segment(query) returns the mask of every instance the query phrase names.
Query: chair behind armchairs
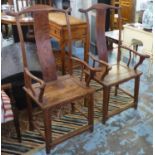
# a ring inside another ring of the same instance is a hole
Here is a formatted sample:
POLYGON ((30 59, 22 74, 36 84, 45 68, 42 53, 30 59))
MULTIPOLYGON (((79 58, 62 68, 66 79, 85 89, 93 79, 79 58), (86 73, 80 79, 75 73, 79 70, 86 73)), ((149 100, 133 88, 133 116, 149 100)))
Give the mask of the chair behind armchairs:
MULTIPOLYGON (((15 11, 19 12, 20 11, 28 7, 38 4, 44 4, 52 6, 51 5, 53 4, 51 0, 16 0, 16 4, 14 4, 15 8, 15 11)), ((26 37, 28 40, 29 41, 34 41, 34 33, 33 26, 29 25, 30 26, 26 26, 26 30, 24 31, 28 31, 26 33, 26 37)), ((27 15, 30 16, 30 14, 27 15)))
MULTIPOLYGON (((137 68, 141 65, 145 58, 149 58, 149 56, 138 53, 138 52, 131 49, 126 46, 122 45, 121 38, 121 19, 120 8, 109 5, 103 4, 95 4, 90 7, 91 8, 85 9, 80 9, 80 11, 86 15, 86 19, 89 28, 89 18, 88 13, 92 11, 92 10, 96 12, 96 27, 94 27, 96 38, 96 44, 97 48, 98 58, 97 58, 91 54, 89 54, 90 59, 94 60, 93 61, 92 66, 94 69, 97 63, 98 63, 99 67, 102 67, 102 71, 92 75, 92 79, 93 79, 103 86, 103 105, 102 109, 103 113, 103 123, 111 116, 117 114, 126 109, 130 107, 132 107, 137 108, 138 100, 139 89, 140 77, 143 74, 137 68), (116 64, 112 65, 108 63, 108 52, 106 43, 105 30, 105 23, 106 13, 108 9, 113 10, 117 10, 118 12, 118 19, 119 29, 118 44, 117 57, 116 64), (110 92, 113 86, 115 90, 114 96, 117 97, 117 91, 120 90, 127 95, 133 98, 133 101, 124 105, 118 105, 114 103, 110 103, 116 109, 111 111, 109 110, 110 102, 109 104, 110 98, 110 92), (128 91, 123 89, 119 87, 119 85, 129 81, 133 80, 135 81, 134 86, 133 95, 128 93, 128 91), (121 53, 124 49, 127 55, 129 55, 128 60, 126 64, 122 63, 121 58, 121 53), (131 66, 132 62, 131 64, 132 55, 136 55, 139 57, 139 61, 133 66, 131 66)), ((88 72, 84 72, 88 75, 90 75, 90 73, 88 72)), ((90 34, 89 29, 88 30, 87 34, 90 34)))
POLYGON ((17 3, 13 5, 16 5, 16 8, 18 12, 22 10, 27 7, 29 7, 36 4, 44 4, 52 6, 50 5, 52 5, 52 1, 50 0, 16 0, 15 2, 17 3))
MULTIPOLYGON (((54 9, 49 6, 45 5, 37 5, 26 9, 22 11, 17 14, 11 14, 16 17, 16 19, 20 41, 22 51, 24 71, 24 76, 25 84, 24 89, 27 96, 29 123, 30 130, 33 130, 35 127, 39 131, 44 138, 46 143, 46 152, 48 153, 50 152, 50 148, 59 143, 71 137, 87 130, 93 131, 93 97, 94 89, 90 88, 87 81, 87 83, 77 80, 72 74, 72 59, 71 43, 72 45, 70 25, 69 23, 68 12, 63 10, 54 9), (88 124, 60 138, 53 140, 52 136, 51 123, 52 119, 51 114, 52 114, 52 110, 65 105, 70 104, 74 105, 75 101, 84 98, 89 99, 88 108, 88 116, 86 116, 88 120, 88 124), (68 43, 69 58, 70 74, 63 76, 57 76, 57 73, 55 61, 51 46, 49 32, 49 26, 48 13, 50 12, 56 12, 63 13, 66 19, 69 38, 68 43), (37 53, 42 71, 43 75, 43 80, 38 78, 31 74, 28 68, 26 52, 25 53, 24 41, 20 23, 19 21, 20 15, 25 13, 32 13, 34 20, 34 28, 35 40, 37 48, 37 53), (31 99, 35 102, 43 113, 43 119, 45 131, 44 134, 39 130, 39 128, 35 122, 33 115, 34 115, 33 108, 32 110, 31 99)), ((96 70, 88 67, 88 68, 93 74, 96 70)), ((88 66, 84 63, 81 63, 82 66, 88 66)))
MULTIPOLYGON (((21 133, 20 129, 19 120, 18 113, 15 105, 15 101, 12 93, 12 86, 10 83, 6 84, 1 85, 1 91, 5 91, 0 93, 6 93, 6 94, 2 94, 2 102, 4 102, 6 101, 3 101, 3 97, 6 99, 7 96, 5 95, 8 95, 9 98, 11 103, 9 104, 11 104, 11 108, 10 111, 12 108, 13 115, 13 119, 17 135, 18 141, 21 142, 21 133)), ((7 116, 10 117, 9 119, 11 119, 11 117, 12 116, 7 116)), ((4 117, 4 122, 5 120, 5 115, 4 117)), ((8 100, 7 103, 8 105, 8 100)), ((4 104, 6 103, 2 103, 4 104)), ((9 113, 10 115, 10 112, 9 113)))

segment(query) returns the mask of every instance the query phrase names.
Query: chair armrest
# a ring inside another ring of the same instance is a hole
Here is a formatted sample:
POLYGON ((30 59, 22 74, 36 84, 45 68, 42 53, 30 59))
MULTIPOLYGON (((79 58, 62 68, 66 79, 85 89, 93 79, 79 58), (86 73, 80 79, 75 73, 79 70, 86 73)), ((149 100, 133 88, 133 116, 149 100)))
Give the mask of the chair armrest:
POLYGON ((95 68, 90 66, 84 61, 78 58, 72 57, 71 58, 71 59, 76 61, 80 63, 80 64, 84 66, 93 72, 98 72, 102 71, 102 68, 95 68))
POLYGON ((93 61, 93 67, 95 67, 96 61, 98 63, 101 68, 102 66, 102 72, 97 75, 96 74, 97 78, 101 80, 102 78, 102 81, 107 74, 108 74, 109 70, 113 69, 112 68, 112 66, 106 62, 102 60, 97 59, 95 56, 90 53, 89 54, 90 57, 93 61))
POLYGON ((29 91, 30 91, 33 96, 36 97, 36 93, 33 87, 32 86, 32 80, 33 80, 40 84, 38 87, 40 90, 38 97, 38 101, 41 102, 43 101, 43 96, 45 88, 46 85, 44 81, 38 78, 32 74, 30 72, 27 68, 24 68, 25 83, 25 88, 29 91))
POLYGON ((83 72, 87 74, 88 76, 88 78, 86 78, 86 85, 89 86, 90 80, 93 79, 94 79, 94 78, 96 74, 96 73, 100 73, 101 77, 99 77, 103 79, 106 74, 108 73, 111 68, 106 62, 103 62, 102 65, 104 66, 96 68, 94 67, 89 66, 85 61, 78 59, 80 58, 71 57, 71 59, 76 61, 80 63, 82 67, 82 71, 80 80, 81 79, 82 81, 83 73, 83 72))
POLYGON ((95 68, 90 66, 84 61, 78 58, 72 57, 71 58, 71 59, 76 61, 80 63, 82 70, 80 79, 82 82, 83 73, 86 73, 88 76, 88 78, 86 78, 86 85, 89 86, 90 80, 93 79, 94 76, 96 72, 101 72, 102 70, 102 68, 95 68))
POLYGON ((128 67, 130 65, 131 59, 131 53, 136 54, 134 55, 139 56, 139 61, 135 64, 134 69, 136 70, 139 66, 140 65, 141 65, 146 58, 150 58, 150 56, 146 54, 143 54, 139 53, 136 51, 128 47, 121 45, 120 48, 123 48, 129 51, 130 52, 129 55, 130 53, 129 58, 127 65, 128 67))
POLYGON ((93 55, 90 53, 89 54, 90 57, 93 61, 93 67, 95 67, 95 62, 97 62, 101 65, 103 65, 109 68, 110 70, 111 68, 111 66, 106 62, 98 59, 93 55))

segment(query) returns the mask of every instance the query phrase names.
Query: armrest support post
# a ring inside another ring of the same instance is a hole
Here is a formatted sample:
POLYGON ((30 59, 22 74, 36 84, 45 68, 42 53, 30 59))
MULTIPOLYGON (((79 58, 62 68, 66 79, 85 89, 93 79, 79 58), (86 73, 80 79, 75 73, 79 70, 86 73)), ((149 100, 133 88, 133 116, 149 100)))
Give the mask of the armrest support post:
POLYGON ((150 58, 150 56, 146 54, 143 54, 139 53, 136 51, 128 47, 121 45, 120 47, 129 51, 130 52, 129 55, 129 59, 127 65, 128 67, 131 61, 131 53, 136 54, 134 55, 139 56, 139 60, 138 63, 135 64, 134 69, 135 71, 139 66, 140 65, 141 65, 146 58, 150 58))
POLYGON ((43 96, 45 88, 46 85, 44 81, 38 78, 31 74, 27 68, 24 68, 25 82, 26 88, 30 90, 33 95, 36 96, 35 91, 32 86, 32 80, 34 80, 40 84, 40 90, 38 98, 39 102, 42 102, 43 98, 43 96))

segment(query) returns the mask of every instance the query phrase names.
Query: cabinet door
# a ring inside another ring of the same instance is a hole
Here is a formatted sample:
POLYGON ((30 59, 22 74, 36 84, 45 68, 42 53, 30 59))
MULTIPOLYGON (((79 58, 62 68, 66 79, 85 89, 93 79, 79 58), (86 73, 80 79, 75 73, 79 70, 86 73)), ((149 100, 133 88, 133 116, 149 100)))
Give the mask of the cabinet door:
POLYGON ((120 0, 121 13, 123 21, 123 24, 128 23, 134 22, 133 21, 133 19, 134 9, 132 0, 127 0, 129 1, 125 0, 120 0))
MULTIPOLYGON (((123 18, 122 24, 129 23, 130 23, 134 21, 135 7, 135 0, 111 0, 111 5, 118 7, 121 7, 121 12, 122 20, 123 18)), ((114 29, 118 29, 118 15, 116 11, 114 12, 115 11, 111 11, 110 16, 111 16, 110 20, 111 18, 110 25, 112 26, 110 26, 112 30, 114 29)))

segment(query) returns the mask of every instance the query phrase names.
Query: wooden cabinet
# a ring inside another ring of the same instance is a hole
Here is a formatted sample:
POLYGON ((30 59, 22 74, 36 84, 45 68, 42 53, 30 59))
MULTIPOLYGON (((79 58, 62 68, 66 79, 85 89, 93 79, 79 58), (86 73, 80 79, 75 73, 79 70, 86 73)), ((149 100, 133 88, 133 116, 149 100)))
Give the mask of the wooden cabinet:
POLYGON ((120 0, 121 13, 124 25, 125 23, 129 23, 133 21, 134 8, 133 1, 134 0, 127 0, 129 1, 125 0, 120 0))
MULTIPOLYGON (((123 22, 122 24, 124 24, 134 22, 135 6, 135 0, 112 0, 111 3, 113 5, 119 7, 121 7, 121 14, 123 22)), ((111 12, 111 29, 113 29, 117 28, 117 16, 118 18, 117 12, 113 12, 112 14, 111 12)))

